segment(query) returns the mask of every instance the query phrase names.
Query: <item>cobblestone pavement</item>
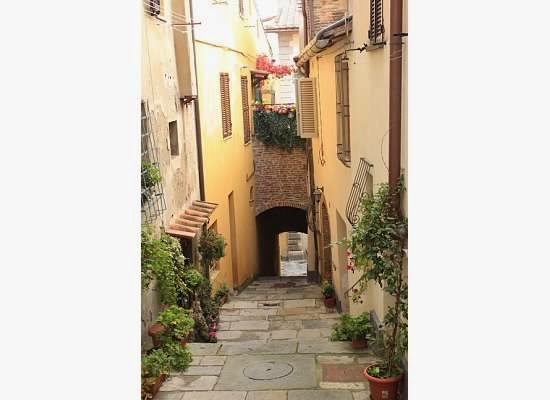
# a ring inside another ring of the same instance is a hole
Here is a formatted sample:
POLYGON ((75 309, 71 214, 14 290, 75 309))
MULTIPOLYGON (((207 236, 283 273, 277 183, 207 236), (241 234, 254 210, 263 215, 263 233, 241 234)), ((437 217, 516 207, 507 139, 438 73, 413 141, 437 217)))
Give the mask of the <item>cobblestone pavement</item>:
POLYGON ((350 342, 329 342, 331 327, 336 323, 338 316, 334 309, 325 309, 319 285, 310 284, 302 277, 259 279, 248 286, 240 295, 232 297, 221 309, 217 343, 189 343, 189 348, 193 355, 192 365, 185 372, 172 374, 162 386, 155 399, 160 400, 369 400, 368 385, 362 375, 362 370, 377 359, 367 350, 352 350, 350 342))

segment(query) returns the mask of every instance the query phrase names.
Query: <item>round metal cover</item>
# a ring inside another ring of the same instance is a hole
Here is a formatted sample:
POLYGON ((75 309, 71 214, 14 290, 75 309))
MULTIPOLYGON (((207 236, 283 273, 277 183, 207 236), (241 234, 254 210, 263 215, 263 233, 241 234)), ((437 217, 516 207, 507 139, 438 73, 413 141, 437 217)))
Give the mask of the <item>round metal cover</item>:
POLYGON ((280 378, 287 376, 293 372, 293 366, 287 363, 283 363, 272 361, 267 362, 261 362, 253 364, 245 368, 243 372, 245 376, 251 379, 258 380, 272 380, 280 378))

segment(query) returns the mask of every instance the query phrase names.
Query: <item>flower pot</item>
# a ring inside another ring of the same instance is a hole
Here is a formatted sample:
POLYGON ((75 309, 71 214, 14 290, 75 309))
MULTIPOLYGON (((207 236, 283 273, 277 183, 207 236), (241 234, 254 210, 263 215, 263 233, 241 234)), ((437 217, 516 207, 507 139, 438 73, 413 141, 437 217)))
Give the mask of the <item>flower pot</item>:
POLYGON ((216 332, 217 330, 217 323, 214 322, 209 325, 209 331, 212 332, 216 332))
POLYGON ((396 400, 398 392, 400 382, 403 376, 402 373, 397 376, 386 378, 380 378, 374 377, 369 375, 367 371, 373 365, 371 365, 364 369, 363 374, 369 383, 369 386, 372 400, 396 400))
POLYGON ((151 325, 148 330, 148 334, 152 337, 154 347, 156 348, 160 347, 161 343, 160 342, 160 335, 165 331, 165 327, 161 324, 156 323, 152 325, 151 325))
POLYGON ((356 338, 352 339, 351 345, 353 349, 362 349, 367 347, 367 340, 364 338, 356 338))
POLYGON ((185 347, 186 345, 189 341, 191 335, 190 333, 184 338, 180 339, 180 343, 181 347, 185 347))
POLYGON ((145 390, 150 396, 150 398, 153 398, 158 392, 162 384, 166 378, 168 376, 165 374, 163 374, 156 378, 154 384, 146 386, 145 390))
POLYGON ((331 298, 326 298, 324 299, 324 303, 325 307, 330 308, 334 308, 336 305, 336 298, 334 297, 329 297, 331 298))

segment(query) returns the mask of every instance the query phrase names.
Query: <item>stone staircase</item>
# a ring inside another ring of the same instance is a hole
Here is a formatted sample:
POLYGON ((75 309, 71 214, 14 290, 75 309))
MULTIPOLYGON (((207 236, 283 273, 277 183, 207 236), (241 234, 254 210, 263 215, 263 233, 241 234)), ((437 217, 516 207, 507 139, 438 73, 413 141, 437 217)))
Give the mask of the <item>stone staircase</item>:
POLYGON ((306 260, 306 250, 302 248, 301 237, 299 233, 293 232, 288 232, 288 260, 293 261, 299 261, 306 260))

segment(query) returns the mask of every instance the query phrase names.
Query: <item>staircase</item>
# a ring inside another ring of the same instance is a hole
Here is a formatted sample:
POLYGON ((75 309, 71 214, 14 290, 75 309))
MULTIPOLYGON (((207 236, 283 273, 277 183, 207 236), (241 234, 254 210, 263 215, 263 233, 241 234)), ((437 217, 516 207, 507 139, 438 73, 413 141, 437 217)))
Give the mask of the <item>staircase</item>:
POLYGON ((297 261, 306 260, 306 253, 302 246, 301 237, 299 233, 293 232, 288 232, 288 260, 293 261, 297 261))

